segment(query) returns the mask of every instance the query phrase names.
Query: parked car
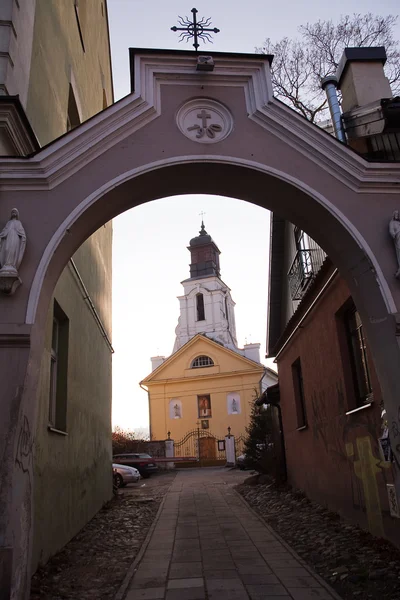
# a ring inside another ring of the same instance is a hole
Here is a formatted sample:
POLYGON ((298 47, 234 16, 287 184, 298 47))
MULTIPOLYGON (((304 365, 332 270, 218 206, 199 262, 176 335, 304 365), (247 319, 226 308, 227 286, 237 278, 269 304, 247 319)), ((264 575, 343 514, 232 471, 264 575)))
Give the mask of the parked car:
POLYGON ((154 462, 153 463, 154 459, 149 455, 145 453, 128 453, 124 454, 118 454, 113 456, 113 460, 114 460, 120 464, 130 466, 135 468, 139 471, 140 475, 144 478, 148 478, 153 473, 157 472, 158 468, 154 462))
POLYGON ((112 464, 114 480, 116 487, 125 487, 129 483, 137 483, 140 479, 140 474, 138 470, 133 467, 115 463, 112 464))

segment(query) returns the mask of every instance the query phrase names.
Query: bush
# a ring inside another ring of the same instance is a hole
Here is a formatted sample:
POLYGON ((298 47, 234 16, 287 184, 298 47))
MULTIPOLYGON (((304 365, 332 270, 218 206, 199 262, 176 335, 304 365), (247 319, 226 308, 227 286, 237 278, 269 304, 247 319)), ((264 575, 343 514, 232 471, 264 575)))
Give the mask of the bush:
POLYGON ((280 483, 285 480, 284 453, 279 425, 279 420, 276 407, 269 405, 266 407, 263 405, 259 406, 254 402, 251 414, 249 426, 246 428, 247 436, 244 447, 244 452, 246 456, 246 466, 260 473, 272 476, 276 481, 280 483))

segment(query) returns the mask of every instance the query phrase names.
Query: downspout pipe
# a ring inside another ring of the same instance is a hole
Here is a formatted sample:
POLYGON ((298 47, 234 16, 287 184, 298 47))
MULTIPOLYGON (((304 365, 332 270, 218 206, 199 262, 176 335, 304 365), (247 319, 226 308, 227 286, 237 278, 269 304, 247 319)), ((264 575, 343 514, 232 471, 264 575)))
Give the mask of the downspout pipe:
POLYGON ((331 116, 336 138, 341 142, 346 143, 346 139, 341 116, 341 111, 337 95, 337 88, 338 82, 336 76, 328 76, 321 80, 321 88, 325 91, 327 98, 331 116))

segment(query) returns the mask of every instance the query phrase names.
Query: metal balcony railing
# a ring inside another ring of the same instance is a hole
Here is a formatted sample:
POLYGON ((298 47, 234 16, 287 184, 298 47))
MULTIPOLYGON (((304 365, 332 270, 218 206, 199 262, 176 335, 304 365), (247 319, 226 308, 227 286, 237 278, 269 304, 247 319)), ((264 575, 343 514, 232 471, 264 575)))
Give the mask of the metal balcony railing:
POLYGON ((288 279, 290 292, 292 300, 295 301, 301 300, 305 293, 310 283, 315 277, 318 271, 319 271, 326 256, 323 250, 317 246, 315 249, 306 249, 298 250, 293 261, 288 273, 288 279))

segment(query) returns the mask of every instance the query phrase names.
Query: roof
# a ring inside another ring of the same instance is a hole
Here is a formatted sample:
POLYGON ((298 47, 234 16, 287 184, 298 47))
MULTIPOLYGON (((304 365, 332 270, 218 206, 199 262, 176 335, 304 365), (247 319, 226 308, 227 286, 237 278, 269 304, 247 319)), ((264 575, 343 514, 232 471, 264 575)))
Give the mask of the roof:
POLYGON ((145 54, 152 55, 150 54, 177 56, 184 56, 196 58, 201 55, 206 56, 212 55, 213 58, 223 58, 246 59, 257 60, 261 62, 267 60, 271 66, 274 57, 270 54, 265 54, 257 53, 253 54, 241 53, 216 52, 211 49, 207 50, 176 50, 168 49, 146 48, 129 48, 131 85, 131 92, 134 92, 134 58, 136 54, 145 54))
MULTIPOLYGON (((204 334, 197 334, 192 338, 178 350, 170 356, 160 365, 140 382, 140 385, 155 382, 157 376, 161 374, 163 370, 167 370, 169 366, 183 355, 185 355, 192 346, 195 347, 198 343, 200 341, 204 342, 217 352, 223 352, 230 355, 244 365, 247 365, 247 369, 245 368, 242 370, 255 371, 264 372, 266 368, 263 364, 254 361, 238 353, 211 339, 204 334)), ((199 375, 203 376, 209 374, 216 375, 207 370, 199 370, 199 375)), ((225 371, 217 374, 219 376, 226 376, 227 372, 225 371)), ((272 372, 276 377, 276 374, 273 370, 272 372)), ((156 382, 160 382, 159 378, 156 382)))

